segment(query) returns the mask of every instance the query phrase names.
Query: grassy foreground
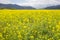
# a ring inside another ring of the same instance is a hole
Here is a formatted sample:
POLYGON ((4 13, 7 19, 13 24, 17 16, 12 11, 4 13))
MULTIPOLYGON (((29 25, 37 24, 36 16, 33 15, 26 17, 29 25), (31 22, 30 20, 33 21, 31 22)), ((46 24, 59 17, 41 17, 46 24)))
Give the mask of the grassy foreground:
POLYGON ((60 10, 0 10, 0 40, 60 40, 60 10))

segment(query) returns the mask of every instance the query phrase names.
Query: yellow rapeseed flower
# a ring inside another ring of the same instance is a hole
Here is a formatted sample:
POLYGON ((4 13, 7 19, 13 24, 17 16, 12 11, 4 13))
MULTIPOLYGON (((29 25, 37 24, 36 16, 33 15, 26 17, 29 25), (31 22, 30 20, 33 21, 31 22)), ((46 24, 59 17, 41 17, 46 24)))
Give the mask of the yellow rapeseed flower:
POLYGON ((53 40, 53 38, 49 38, 48 40, 53 40))
POLYGON ((0 37, 2 37, 2 33, 0 33, 0 37))
POLYGON ((31 37, 30 35, 30 38, 34 38, 33 34, 31 37))
POLYGON ((18 34, 18 38, 22 38, 21 33, 19 36, 18 34))
POLYGON ((56 25, 57 31, 59 31, 60 29, 60 25, 56 25))
POLYGON ((25 17, 24 22, 29 22, 29 20, 30 19, 26 18, 25 17))
POLYGON ((60 24, 60 21, 57 23, 60 24))
POLYGON ((23 28, 27 28, 27 26, 23 26, 23 28))
POLYGON ((10 26, 9 22, 8 24, 7 22, 7 26, 10 26))

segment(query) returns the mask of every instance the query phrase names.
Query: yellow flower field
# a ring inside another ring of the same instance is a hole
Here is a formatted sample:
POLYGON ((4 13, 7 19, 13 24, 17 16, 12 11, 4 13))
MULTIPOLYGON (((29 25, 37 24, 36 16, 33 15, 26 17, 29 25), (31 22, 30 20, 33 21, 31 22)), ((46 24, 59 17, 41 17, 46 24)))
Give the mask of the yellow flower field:
POLYGON ((0 40, 60 40, 60 10, 0 10, 0 40))

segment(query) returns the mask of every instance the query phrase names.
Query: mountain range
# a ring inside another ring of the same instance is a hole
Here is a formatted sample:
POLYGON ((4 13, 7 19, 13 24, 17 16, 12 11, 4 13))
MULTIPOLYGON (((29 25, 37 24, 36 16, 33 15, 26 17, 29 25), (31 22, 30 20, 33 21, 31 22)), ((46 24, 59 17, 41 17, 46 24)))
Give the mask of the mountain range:
MULTIPOLYGON (((4 4, 0 3, 0 9, 37 9, 31 6, 22 6, 14 4, 4 4)), ((60 5, 56 5, 54 6, 50 6, 43 8, 38 8, 41 9, 60 9, 60 5)), ((39 7, 40 7, 40 6, 39 5, 39 7)))
POLYGON ((47 9, 60 9, 60 5, 54 5, 56 6, 51 6, 44 8, 47 9))
POLYGON ((14 4, 4 4, 0 3, 0 9, 36 9, 34 7, 28 6, 21 6, 14 4))

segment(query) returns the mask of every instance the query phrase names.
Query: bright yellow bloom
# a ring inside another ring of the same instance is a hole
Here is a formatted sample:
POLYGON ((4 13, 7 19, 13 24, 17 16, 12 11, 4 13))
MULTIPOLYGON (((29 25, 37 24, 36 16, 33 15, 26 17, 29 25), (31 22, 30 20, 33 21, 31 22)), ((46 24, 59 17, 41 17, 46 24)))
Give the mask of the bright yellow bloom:
POLYGON ((30 36, 30 38, 34 38, 34 36, 30 36))
POLYGON ((27 26, 23 26, 23 28, 27 28, 27 26))
POLYGON ((57 31, 59 31, 60 29, 60 25, 56 25, 57 31))
POLYGON ((60 25, 60 20, 58 24, 60 25))
POLYGON ((9 25, 11 24, 7 23, 8 26, 11 26, 9 25))
POLYGON ((0 33, 0 37, 2 37, 2 33, 0 33))
POLYGON ((20 35, 18 35, 18 38, 22 38, 22 36, 20 35))
POLYGON ((53 38, 49 38, 48 40, 53 40, 53 38))

